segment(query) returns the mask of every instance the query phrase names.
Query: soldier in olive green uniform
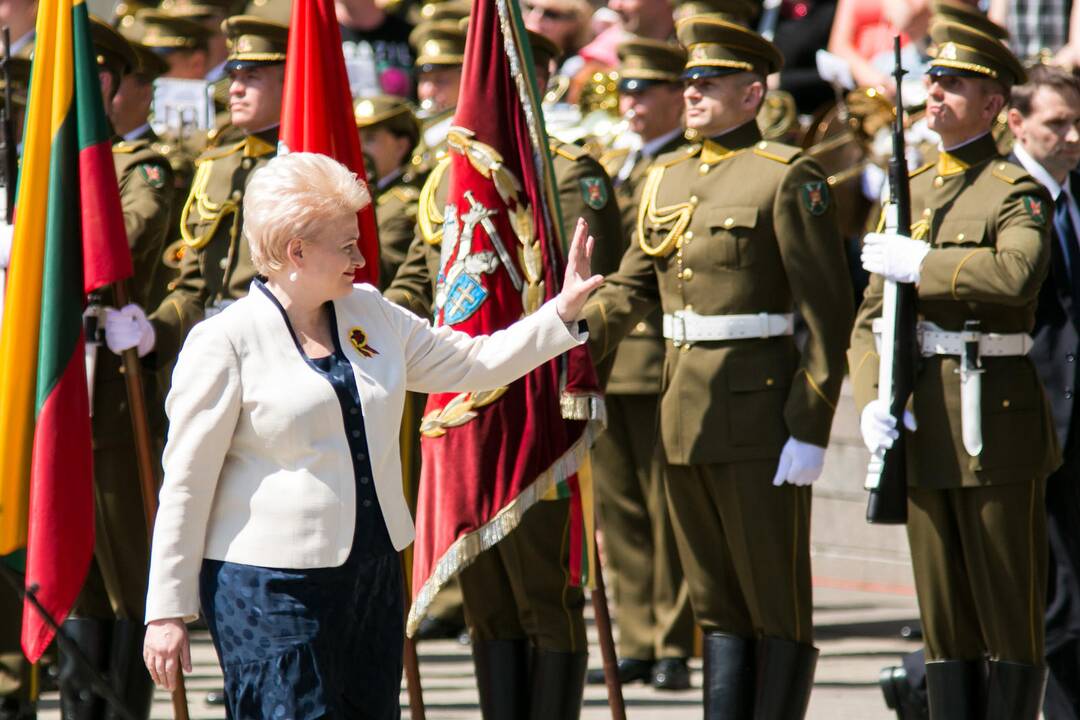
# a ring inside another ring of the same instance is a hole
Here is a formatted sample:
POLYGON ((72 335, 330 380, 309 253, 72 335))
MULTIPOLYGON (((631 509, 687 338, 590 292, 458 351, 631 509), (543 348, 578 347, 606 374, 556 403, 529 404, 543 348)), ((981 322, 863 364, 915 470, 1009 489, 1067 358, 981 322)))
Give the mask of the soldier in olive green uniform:
POLYGON ((684 75, 688 126, 707 139, 657 159, 644 182, 635 238, 615 275, 598 291, 586 309, 594 360, 602 360, 648 311, 660 305, 667 340, 659 432, 666 465, 668 505, 695 616, 705 632, 704 700, 706 718, 797 718, 805 713, 818 653, 812 642, 809 542, 811 483, 819 476, 844 369, 843 350, 852 319, 850 282, 827 184, 819 167, 793 147, 763 141, 754 119, 765 92, 765 77, 783 63, 778 49, 753 32, 715 17, 680 21, 676 33, 690 54, 684 75), (805 347, 798 349, 792 339, 793 315, 797 309, 808 327, 805 347))
POLYGON ((1043 621, 1047 558, 1044 482, 1061 460, 1049 411, 1033 362, 1027 357, 1040 287, 1049 268, 1052 203, 1046 190, 1020 167, 1002 160, 989 131, 1013 84, 1024 81, 1024 69, 1000 41, 963 25, 939 21, 930 31, 938 49, 930 71, 928 119, 944 145, 937 161, 911 173, 912 237, 872 234, 865 239, 863 264, 873 274, 853 332, 849 360, 865 441, 875 454, 892 445, 898 429, 877 395, 879 360, 873 321, 882 314, 883 278, 917 283, 922 356, 910 406, 918 429, 907 432, 908 533, 927 654, 926 674, 931 718, 1035 719, 1038 715, 1045 681, 1043 621), (971 360, 979 366, 978 376, 961 369, 964 349, 979 348, 971 360))
MULTIPOLYGON (((611 356, 613 363, 605 388, 608 428, 597 439, 592 452, 598 511, 619 629, 619 677, 624 683, 642 680, 662 689, 684 689, 690 685, 686 660, 693 652, 693 618, 666 505, 662 462, 656 453, 657 419, 664 351, 660 312, 654 311, 636 325, 611 356)), ((642 147, 610 151, 600 158, 614 181, 626 245, 633 240, 644 180, 656 157, 686 145, 682 123, 681 75, 687 56, 679 46, 637 37, 618 46, 620 107, 625 117, 632 110, 631 128, 640 135, 642 147)), ((589 683, 604 683, 602 670, 589 671, 589 683)))
POLYGON ((426 175, 446 153, 446 138, 451 125, 460 87, 462 64, 464 60, 466 33, 460 22, 466 16, 460 16, 461 7, 456 3, 439 3, 428 6, 436 9, 428 14, 431 18, 418 25, 410 35, 409 41, 416 51, 417 96, 419 101, 418 115, 422 120, 421 136, 412 161, 419 173, 426 175))
MULTIPOLYGON (((64 629, 91 662, 108 677, 115 691, 135 717, 148 718, 153 686, 141 660, 149 533, 144 521, 142 491, 134 449, 134 435, 120 358, 100 346, 98 309, 113 298, 96 292, 91 298, 87 338, 94 357, 90 389, 94 469, 95 548, 88 575, 64 629)), ((133 302, 146 303, 165 243, 171 207, 171 172, 167 161, 152 149, 149 139, 126 141, 118 139, 112 146, 125 226, 135 271, 129 285, 133 302)), ((128 42, 109 26, 95 19, 90 25, 99 64, 110 80, 102 89, 108 106, 124 74, 138 69, 138 60, 128 42)), ((72 658, 61 656, 60 671, 61 706, 64 717, 79 720, 118 717, 73 677, 77 667, 72 658)), ((163 441, 162 404, 152 374, 144 374, 146 401, 151 418, 151 435, 159 453, 163 441)))
POLYGON ((390 283, 404 259, 415 232, 419 190, 425 178, 415 170, 410 159, 419 139, 420 127, 412 108, 406 100, 391 96, 378 96, 357 101, 355 108, 355 120, 361 135, 364 152, 372 157, 375 173, 375 200, 380 246, 380 287, 384 290, 390 283))
POLYGON ((242 141, 208 151, 198 159, 192 188, 182 211, 180 233, 185 247, 175 288, 150 315, 157 364, 167 363, 176 356, 187 333, 196 322, 246 294, 255 273, 247 243, 242 238, 243 194, 252 173, 276 155, 287 35, 287 27, 256 18, 236 15, 223 23, 230 40, 229 71, 234 80, 231 91, 245 100, 240 110, 233 113, 233 123, 250 133, 242 141))
MULTIPOLYGON (((566 537, 569 506, 567 499, 539 503, 530 509, 516 529, 460 573, 467 622, 471 632, 482 711, 486 719, 530 717, 545 718, 575 719, 580 711, 587 647, 582 613, 585 599, 581 589, 568 586, 566 537), (530 644, 534 654, 530 665, 530 644)), ((566 237, 570 238, 578 216, 585 218, 596 241, 592 268, 597 272, 611 272, 617 265, 623 244, 619 213, 610 180, 600 165, 582 149, 552 141, 551 148, 566 237)), ((424 317, 433 316, 434 288, 439 269, 443 214, 449 188, 449 158, 441 160, 422 188, 417 236, 386 297, 424 317)), ((549 61, 557 55, 557 48, 542 36, 529 32, 540 85, 547 79, 549 61)))

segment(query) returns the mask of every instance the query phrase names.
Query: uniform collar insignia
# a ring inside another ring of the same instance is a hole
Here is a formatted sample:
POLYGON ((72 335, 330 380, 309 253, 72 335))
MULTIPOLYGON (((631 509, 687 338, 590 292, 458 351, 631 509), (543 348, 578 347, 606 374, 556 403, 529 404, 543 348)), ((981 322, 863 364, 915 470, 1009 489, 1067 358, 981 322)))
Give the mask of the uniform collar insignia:
POLYGON ((968 163, 945 151, 941 151, 938 158, 937 169, 938 176, 948 176, 962 173, 970 167, 968 163))
POLYGON ((701 158, 702 163, 712 165, 733 155, 737 152, 752 146, 761 140, 761 135, 755 119, 742 125, 725 132, 711 139, 707 139, 702 143, 701 158))

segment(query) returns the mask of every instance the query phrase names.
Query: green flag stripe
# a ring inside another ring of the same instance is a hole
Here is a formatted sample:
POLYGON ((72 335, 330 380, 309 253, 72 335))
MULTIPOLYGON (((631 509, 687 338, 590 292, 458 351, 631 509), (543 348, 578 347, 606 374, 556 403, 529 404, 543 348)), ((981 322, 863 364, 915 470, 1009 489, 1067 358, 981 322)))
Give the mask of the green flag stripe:
POLYGON ((78 215, 79 175, 76 165, 77 160, 75 120, 70 109, 52 143, 46 224, 42 293, 42 317, 40 331, 35 414, 39 412, 67 366, 76 347, 81 330, 83 299, 81 293, 83 281, 81 234, 78 215))
POLYGON ((105 115, 95 52, 93 48, 89 17, 85 3, 80 3, 73 8, 73 61, 75 114, 78 119, 78 140, 79 150, 110 140, 111 132, 105 115))

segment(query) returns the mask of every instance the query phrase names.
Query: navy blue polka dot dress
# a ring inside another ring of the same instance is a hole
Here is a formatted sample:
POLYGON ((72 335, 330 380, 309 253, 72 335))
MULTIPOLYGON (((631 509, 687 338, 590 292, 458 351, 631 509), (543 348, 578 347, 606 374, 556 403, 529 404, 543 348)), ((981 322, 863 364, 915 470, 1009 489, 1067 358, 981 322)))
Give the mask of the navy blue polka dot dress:
MULTIPOLYGON (((350 365, 334 334, 335 354, 307 362, 332 384, 340 404, 356 477, 357 517, 350 556, 342 566, 304 570, 278 569, 205 559, 200 572, 200 601, 224 672, 228 716, 237 720, 314 720, 318 718, 388 720, 401 718, 399 699, 404 631, 402 574, 400 560, 390 540, 375 492, 358 392, 350 365)), ((331 327, 336 327, 331 304, 331 327)))

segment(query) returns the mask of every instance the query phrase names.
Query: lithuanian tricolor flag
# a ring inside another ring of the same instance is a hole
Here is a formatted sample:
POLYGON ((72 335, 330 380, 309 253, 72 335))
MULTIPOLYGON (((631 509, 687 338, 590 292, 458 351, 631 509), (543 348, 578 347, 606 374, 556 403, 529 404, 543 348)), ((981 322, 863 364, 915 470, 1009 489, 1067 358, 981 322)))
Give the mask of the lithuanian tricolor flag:
MULTIPOLYGON (((90 21, 84 0, 51 0, 38 4, 36 42, 16 210, 16 220, 0 344, 0 556, 26 548, 26 586, 37 585, 40 602, 59 620, 67 615, 83 583, 93 550, 92 454, 82 319, 87 293, 132 273, 95 54, 90 40, 90 21)), ((52 633, 30 607, 24 609, 22 645, 29 660, 36 661, 52 639, 52 633)))

